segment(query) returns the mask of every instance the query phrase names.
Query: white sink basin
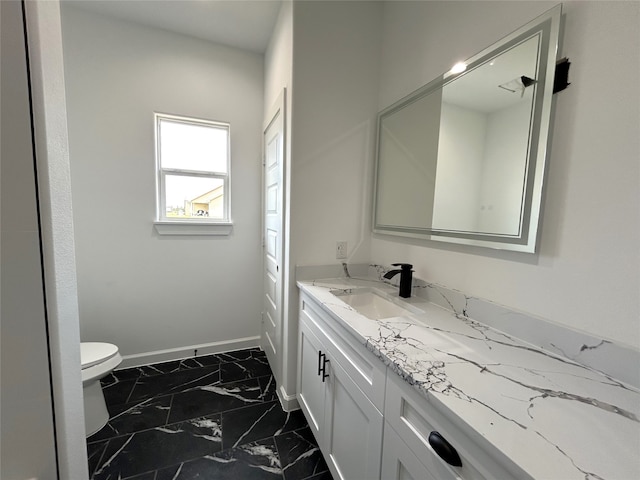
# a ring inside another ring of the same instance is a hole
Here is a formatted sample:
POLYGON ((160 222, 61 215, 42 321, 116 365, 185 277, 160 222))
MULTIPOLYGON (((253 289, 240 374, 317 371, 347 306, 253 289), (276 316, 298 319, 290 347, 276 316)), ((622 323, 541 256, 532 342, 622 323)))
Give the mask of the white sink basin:
POLYGON ((409 315, 413 313, 419 313, 414 307, 406 308, 385 297, 374 290, 364 289, 360 290, 356 290, 346 293, 341 291, 331 292, 342 301, 364 316, 376 320, 394 317, 400 317, 409 315))

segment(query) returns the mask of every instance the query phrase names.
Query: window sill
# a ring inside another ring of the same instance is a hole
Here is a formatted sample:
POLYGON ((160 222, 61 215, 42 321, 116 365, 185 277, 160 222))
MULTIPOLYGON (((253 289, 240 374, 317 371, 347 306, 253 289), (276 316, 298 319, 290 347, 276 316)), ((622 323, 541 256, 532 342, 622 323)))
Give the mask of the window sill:
POLYGON ((155 229, 159 235, 202 235, 225 236, 230 235, 233 229, 233 223, 229 222, 219 222, 215 223, 211 222, 175 221, 155 221, 154 224, 155 229))

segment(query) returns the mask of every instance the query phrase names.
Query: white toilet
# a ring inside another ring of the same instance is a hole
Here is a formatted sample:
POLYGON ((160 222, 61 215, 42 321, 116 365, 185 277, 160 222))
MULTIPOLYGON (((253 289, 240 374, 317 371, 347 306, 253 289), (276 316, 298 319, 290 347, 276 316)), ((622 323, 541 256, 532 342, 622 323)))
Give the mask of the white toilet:
POLYGON ((101 386, 100 380, 111 372, 122 362, 122 358, 118 351, 118 347, 112 344, 95 342, 81 342, 81 354, 82 374, 85 420, 85 432, 87 437, 97 432, 108 422, 109 416, 101 386))

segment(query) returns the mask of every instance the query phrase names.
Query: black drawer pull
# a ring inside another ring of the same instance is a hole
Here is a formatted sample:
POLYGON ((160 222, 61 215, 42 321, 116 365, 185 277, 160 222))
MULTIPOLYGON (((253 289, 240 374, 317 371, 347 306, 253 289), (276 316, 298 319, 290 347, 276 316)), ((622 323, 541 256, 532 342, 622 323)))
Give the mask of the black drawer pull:
POLYGON ((462 462, 455 448, 437 431, 432 431, 430 434, 428 439, 429 443, 435 452, 445 461, 449 464, 456 467, 462 467, 462 462))

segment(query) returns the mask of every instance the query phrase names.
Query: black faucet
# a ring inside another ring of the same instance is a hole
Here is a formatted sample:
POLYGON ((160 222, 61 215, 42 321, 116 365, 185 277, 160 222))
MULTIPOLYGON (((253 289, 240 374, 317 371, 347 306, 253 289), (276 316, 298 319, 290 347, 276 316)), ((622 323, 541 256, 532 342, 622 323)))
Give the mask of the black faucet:
POLYGON ((405 298, 411 297, 411 294, 413 265, 404 263, 394 263, 393 266, 400 266, 400 269, 392 270, 383 275, 385 279, 390 279, 400 272, 401 275, 399 289, 399 296, 405 298))

